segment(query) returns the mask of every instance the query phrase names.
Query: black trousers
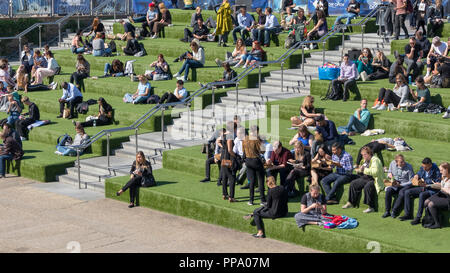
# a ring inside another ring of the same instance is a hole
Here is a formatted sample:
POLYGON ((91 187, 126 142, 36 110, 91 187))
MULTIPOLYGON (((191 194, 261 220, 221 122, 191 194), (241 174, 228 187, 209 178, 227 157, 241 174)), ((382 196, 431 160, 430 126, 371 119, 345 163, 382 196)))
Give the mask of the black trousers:
POLYGON ((396 15, 395 22, 395 38, 398 39, 400 34, 400 28, 402 28, 407 38, 409 36, 408 31, 405 24, 406 16, 406 14, 402 14, 400 15, 396 15))
POLYGON ((417 23, 416 30, 417 32, 421 26, 422 27, 422 31, 424 36, 426 35, 426 23, 424 18, 420 18, 419 20, 418 18, 416 25, 417 23))
POLYGON ((433 218, 435 223, 441 225, 439 211, 445 211, 449 210, 450 206, 450 196, 445 194, 442 192, 438 192, 438 193, 432 196, 428 199, 432 204, 431 206, 429 203, 428 207, 431 214, 433 218))
POLYGON ((267 176, 274 176, 275 180, 277 180, 278 172, 280 175, 280 185, 287 187, 286 179, 290 171, 290 168, 288 167, 284 167, 286 168, 283 168, 275 170, 267 170, 267 176))
POLYGON ((256 224, 258 230, 262 230, 264 234, 265 233, 264 228, 263 218, 273 218, 273 215, 266 210, 264 206, 262 207, 260 207, 254 210, 253 215, 255 224, 256 224))
POLYGON ((71 76, 70 81, 73 85, 74 81, 77 86, 77 87, 81 87, 80 86, 85 78, 88 78, 89 76, 88 74, 83 72, 84 73, 74 72, 71 76))
POLYGON ((432 37, 437 36, 437 34, 436 34, 439 29, 444 25, 442 24, 444 23, 440 22, 439 23, 434 20, 431 20, 430 23, 431 27, 430 32, 431 32, 429 36, 432 37))
POLYGON ((381 162, 384 168, 384 160, 381 152, 387 148, 387 145, 376 142, 372 142, 368 144, 367 144, 360 148, 360 149, 357 156, 356 163, 358 165, 359 165, 362 159, 362 157, 361 152, 364 147, 369 147, 375 155, 375 153, 376 153, 381 162))
POLYGON ((154 26, 154 22, 150 22, 150 24, 146 21, 142 23, 143 32, 143 36, 146 37, 150 36, 151 34, 152 36, 152 31, 154 26))
POLYGON ((235 190, 235 175, 230 168, 224 167, 222 168, 221 168, 222 188, 223 194, 224 196, 234 198, 235 190), (228 185, 230 188, 230 193, 228 196, 228 185))
POLYGON ((72 101, 62 102, 60 102, 60 112, 61 116, 63 114, 65 105, 67 104, 67 107, 70 108, 70 114, 73 118, 74 114, 74 109, 76 105, 82 102, 83 98, 81 96, 77 96, 79 97, 75 97, 72 101))
POLYGON ((384 79, 389 77, 389 72, 382 69, 376 69, 376 71, 369 75, 369 79, 372 80, 384 79))
POLYGON ((28 85, 27 87, 28 91, 43 91, 50 90, 50 88, 46 85, 42 84, 38 84, 36 85, 28 85))
POLYGON ((28 135, 29 131, 27 127, 27 126, 32 124, 37 121, 36 120, 29 118, 25 118, 27 119, 21 120, 20 119, 16 121, 15 126, 16 130, 22 138, 23 137, 28 138, 28 135))
MULTIPOLYGON (((212 164, 216 164, 214 160, 214 156, 213 156, 209 158, 205 161, 205 177, 210 179, 210 167, 212 164)), ((221 173, 221 163, 220 159, 217 163, 219 170, 219 177, 218 181, 222 180, 221 179, 220 177, 221 173)))
POLYGON ((401 187, 389 187, 385 189, 385 211, 387 212, 391 212, 392 204, 392 198, 396 195, 398 195, 400 191, 403 187, 399 186, 401 187))
POLYGON ((332 85, 334 86, 339 85, 337 84, 343 85, 343 89, 344 91, 343 95, 343 99, 346 100, 349 98, 349 92, 350 88, 355 88, 356 86, 356 82, 354 79, 345 81, 336 79, 332 81, 332 85))
POLYGON ((161 96, 160 101, 159 103, 162 104, 166 102, 167 103, 178 102, 180 101, 173 93, 167 92, 165 93, 161 96))
POLYGON ((184 40, 186 40, 188 42, 193 41, 191 40, 195 37, 193 37, 193 33, 187 28, 185 28, 184 31, 184 40))
POLYGON ((375 203, 377 192, 376 194, 376 189, 374 184, 374 180, 363 177, 359 178, 354 180, 350 183, 349 194, 349 199, 348 201, 354 206, 359 206, 359 202, 361 195, 361 194, 364 189, 364 204, 366 204, 370 206, 368 207, 375 208, 375 203))
MULTIPOLYGON (((108 125, 112 123, 111 119, 105 118, 107 117, 100 116, 96 121, 96 126, 99 126, 108 125)), ((90 121, 79 123, 84 127, 93 127, 94 121, 95 120, 90 120, 90 121)))
POLYGON ((123 53, 126 55, 130 56, 134 56, 135 54, 139 52, 140 51, 134 51, 130 49, 125 48, 124 50, 123 48, 123 53))
POLYGON ((298 178, 310 176, 311 174, 310 170, 294 168, 294 169, 291 170, 286 179, 287 187, 287 191, 290 192, 294 190, 295 186, 295 182, 298 178))
POLYGON ((246 158, 245 160, 245 164, 247 168, 247 177, 250 182, 249 188, 250 194, 250 202, 254 202, 254 188, 256 184, 256 181, 258 181, 258 185, 261 198, 261 202, 266 202, 265 194, 264 181, 264 167, 261 160, 258 158, 246 158))
POLYGON ((141 181, 142 177, 140 176, 135 176, 134 178, 130 179, 127 183, 122 189, 123 193, 124 192, 129 189, 130 189, 130 203, 132 203, 134 204, 137 194, 138 189, 141 185, 141 181))
POLYGON ((379 92, 378 99, 378 101, 380 101, 384 99, 384 102, 387 104, 391 103, 394 104, 395 107, 397 107, 399 103, 401 98, 396 95, 393 91, 389 89, 381 88, 379 92))

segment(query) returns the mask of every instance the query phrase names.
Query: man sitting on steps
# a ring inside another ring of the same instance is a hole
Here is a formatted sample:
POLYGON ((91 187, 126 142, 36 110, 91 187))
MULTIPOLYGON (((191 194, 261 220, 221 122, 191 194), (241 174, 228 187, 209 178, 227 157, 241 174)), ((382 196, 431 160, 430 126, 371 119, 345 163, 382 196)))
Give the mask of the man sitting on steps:
POLYGON ((349 97, 349 88, 356 87, 356 83, 357 71, 355 63, 351 61, 349 61, 349 56, 350 55, 346 54, 343 56, 343 60, 340 69, 340 76, 336 79, 331 82, 332 86, 337 90, 337 85, 343 85, 344 89, 343 96, 343 101, 347 101, 349 97))
POLYGON ((63 96, 59 99, 60 107, 60 115, 57 116, 57 118, 62 118, 63 116, 64 111, 64 107, 67 103, 67 105, 70 109, 70 114, 67 118, 67 119, 71 119, 75 117, 75 115, 74 110, 75 106, 83 101, 83 97, 79 89, 73 84, 65 82, 63 82, 61 86, 62 86, 63 92, 63 96))

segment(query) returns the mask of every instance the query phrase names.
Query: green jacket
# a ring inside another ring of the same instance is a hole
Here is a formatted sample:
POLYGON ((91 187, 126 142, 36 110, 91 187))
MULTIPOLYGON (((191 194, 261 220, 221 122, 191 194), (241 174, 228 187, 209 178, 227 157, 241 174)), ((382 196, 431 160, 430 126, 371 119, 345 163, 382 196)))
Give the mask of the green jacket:
POLYGON ((365 168, 363 172, 364 174, 372 176, 375 179, 374 184, 378 193, 380 193, 383 189, 384 191, 384 183, 385 175, 383 167, 380 159, 375 155, 373 155, 370 161, 369 166, 370 167, 365 168))

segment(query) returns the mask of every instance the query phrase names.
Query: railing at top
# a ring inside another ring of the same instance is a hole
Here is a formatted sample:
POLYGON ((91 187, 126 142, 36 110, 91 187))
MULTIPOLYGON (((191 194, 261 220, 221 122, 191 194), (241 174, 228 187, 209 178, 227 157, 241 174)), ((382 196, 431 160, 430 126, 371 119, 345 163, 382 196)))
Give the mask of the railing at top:
MULTIPOLYGON (((21 57, 22 47, 22 37, 34 30, 34 29, 39 28, 39 48, 41 48, 41 30, 42 26, 49 25, 58 25, 58 41, 61 42, 61 26, 70 18, 79 14, 80 13, 74 12, 68 14, 54 22, 36 23, 31 26, 15 36, 9 37, 0 37, 0 40, 13 40, 18 39, 19 41, 19 58, 21 57)), ((117 1, 118 0, 105 0, 99 5, 94 9, 92 9, 91 14, 92 14, 100 10, 112 2, 116 5, 117 1)), ((114 16, 115 18, 115 14, 114 12, 114 16)), ((78 20, 78 24, 79 26, 79 22, 78 20)))
MULTIPOLYGON (((191 134, 190 125, 191 127, 190 112, 191 102, 197 97, 201 95, 212 88, 212 98, 213 116, 214 114, 214 90, 217 86, 228 85, 236 85, 236 110, 238 107, 239 98, 238 93, 238 85, 241 80, 257 68, 259 68, 259 93, 261 97, 261 67, 264 65, 279 63, 281 64, 281 92, 283 92, 283 67, 287 58, 288 58, 301 47, 302 51, 302 73, 304 76, 304 45, 315 43, 323 43, 323 63, 325 63, 325 43, 333 36, 342 31, 343 40, 345 38, 344 31, 348 26, 362 26, 362 37, 364 34, 364 27, 368 20, 376 14, 384 9, 385 5, 379 4, 357 24, 342 24, 338 25, 332 30, 318 40, 312 41, 304 41, 298 42, 281 55, 277 60, 262 62, 258 62, 254 65, 248 67, 238 75, 230 81, 216 82, 212 82, 207 84, 194 92, 182 102, 158 104, 153 107, 130 126, 120 128, 103 130, 94 135, 89 141, 81 145, 70 146, 77 151, 77 163, 79 188, 81 188, 80 169, 80 151, 85 149, 103 137, 107 136, 107 167, 109 171, 112 168, 110 164, 110 143, 109 138, 112 133, 124 131, 135 130, 135 138, 136 154, 138 151, 138 130, 141 125, 161 110, 162 114, 161 121, 161 131, 163 144, 165 143, 164 136, 164 112, 168 107, 182 105, 188 106, 188 134, 191 134)), ((362 41, 362 47, 364 42, 362 41)))

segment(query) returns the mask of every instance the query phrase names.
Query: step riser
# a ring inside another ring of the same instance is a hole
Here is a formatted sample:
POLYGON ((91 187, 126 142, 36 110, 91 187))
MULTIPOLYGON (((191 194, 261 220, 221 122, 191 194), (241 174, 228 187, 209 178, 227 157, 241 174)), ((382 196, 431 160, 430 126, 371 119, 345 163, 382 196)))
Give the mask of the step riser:
MULTIPOLYGON (((307 82, 300 80, 296 80, 292 78, 294 77, 285 77, 283 74, 283 86, 298 86, 309 89, 310 83, 311 82, 307 82)), ((265 83, 262 84, 277 85, 281 86, 281 74, 279 78, 271 78, 273 77, 267 78, 265 79, 265 83)))
MULTIPOLYGON (((87 185, 87 190, 103 193, 105 192, 104 187, 104 183, 100 183, 90 182, 87 185)), ((60 183, 64 183, 72 186, 78 188, 79 186, 78 182, 64 177, 60 177, 59 180, 60 183)), ((82 180, 81 187, 81 189, 85 189, 85 184, 82 180)))

